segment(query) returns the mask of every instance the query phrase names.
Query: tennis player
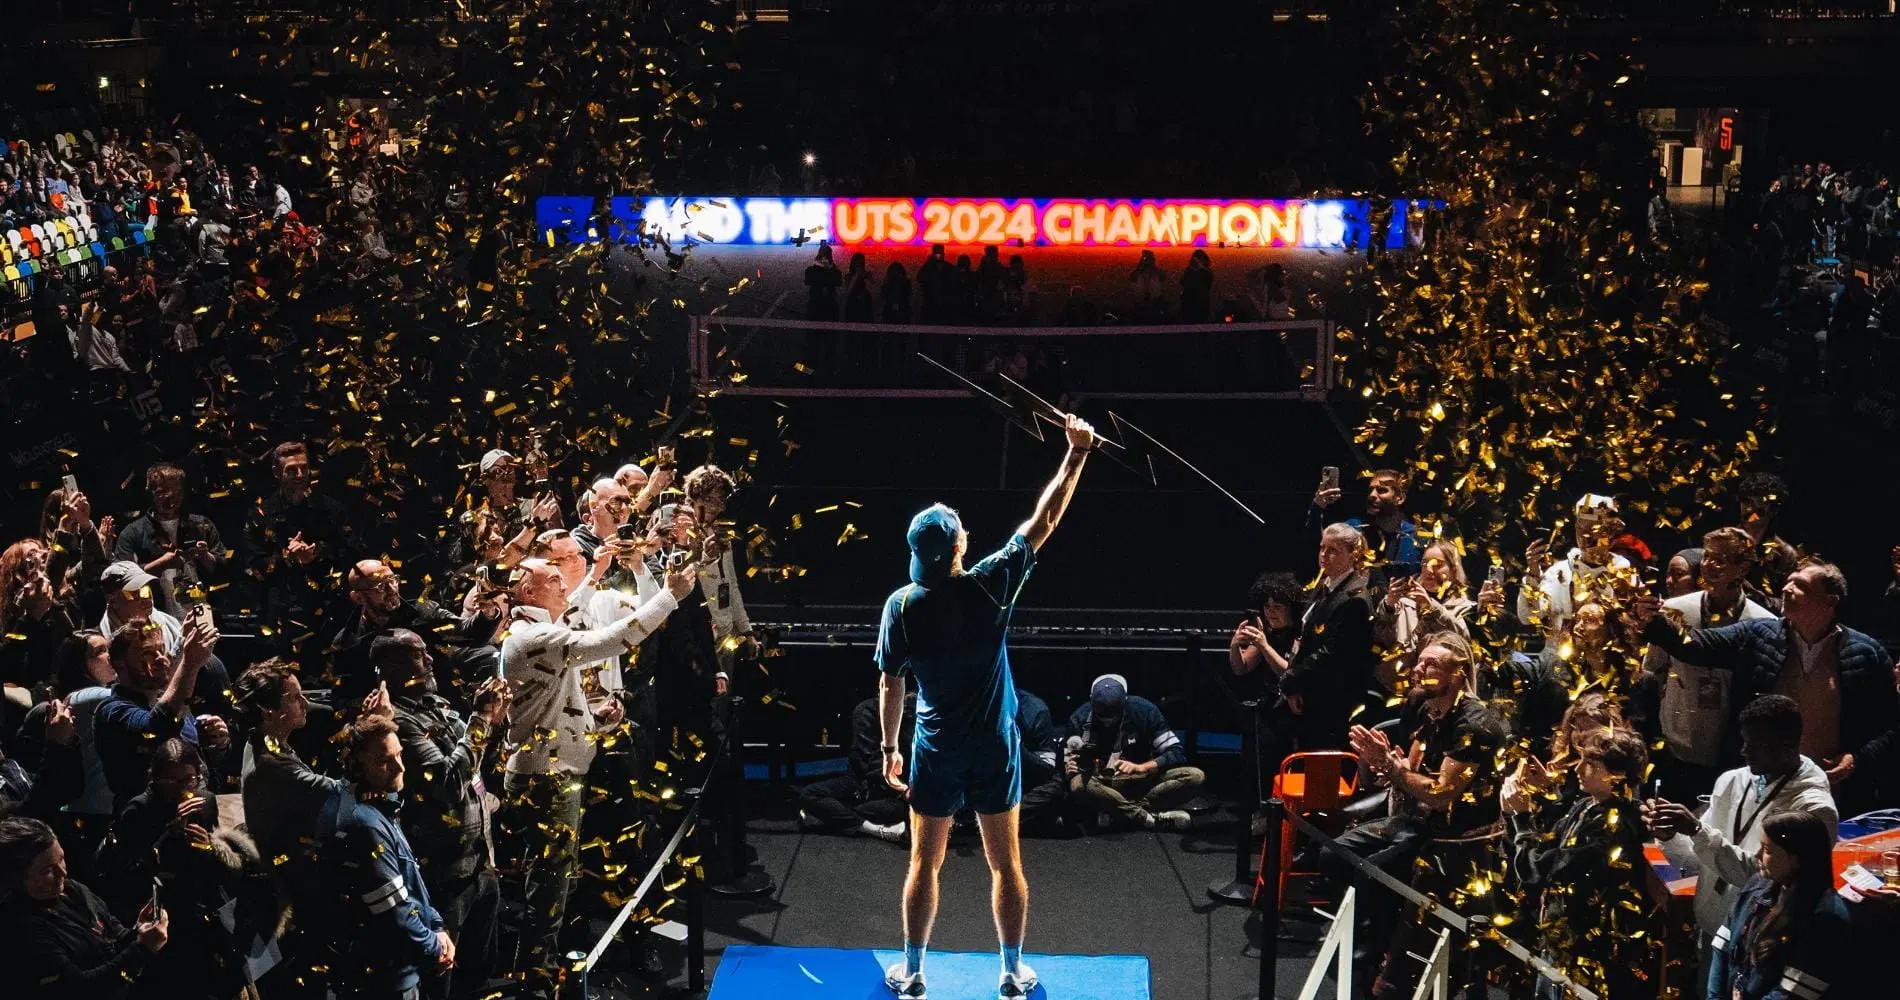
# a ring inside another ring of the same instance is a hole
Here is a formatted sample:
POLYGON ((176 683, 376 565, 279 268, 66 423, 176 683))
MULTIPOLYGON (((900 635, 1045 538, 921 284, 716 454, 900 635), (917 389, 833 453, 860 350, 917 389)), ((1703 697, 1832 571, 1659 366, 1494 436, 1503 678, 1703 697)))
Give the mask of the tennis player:
POLYGON ((1023 1000, 1037 987, 1036 973, 1021 959, 1029 895, 1018 848, 1021 740, 1015 721, 1017 705, 1005 641, 1014 606, 1034 565, 1035 554, 1060 521, 1072 497, 1087 456, 1097 439, 1090 424, 1065 414, 1066 455, 1031 515, 1002 547, 966 571, 962 563, 969 539, 956 512, 939 503, 915 515, 908 530, 910 584, 894 592, 885 603, 876 655, 879 666, 884 780, 894 789, 908 793, 913 839, 903 901, 904 959, 886 969, 886 984, 901 1000, 926 1000, 924 957, 938 905, 939 874, 955 815, 966 806, 976 813, 993 884, 992 902, 1001 952, 1000 1000, 1023 1000), (918 689, 915 732, 906 784, 904 749, 895 744, 903 716, 906 673, 915 677, 918 689))

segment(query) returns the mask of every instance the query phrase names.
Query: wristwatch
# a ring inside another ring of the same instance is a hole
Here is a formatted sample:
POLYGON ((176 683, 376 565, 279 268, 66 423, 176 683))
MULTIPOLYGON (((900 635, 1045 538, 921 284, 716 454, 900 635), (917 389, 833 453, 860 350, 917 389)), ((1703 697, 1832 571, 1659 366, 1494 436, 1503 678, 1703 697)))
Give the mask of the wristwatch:
POLYGON ((881 749, 882 753, 886 755, 897 753, 899 749, 896 745, 889 746, 882 746, 881 749))

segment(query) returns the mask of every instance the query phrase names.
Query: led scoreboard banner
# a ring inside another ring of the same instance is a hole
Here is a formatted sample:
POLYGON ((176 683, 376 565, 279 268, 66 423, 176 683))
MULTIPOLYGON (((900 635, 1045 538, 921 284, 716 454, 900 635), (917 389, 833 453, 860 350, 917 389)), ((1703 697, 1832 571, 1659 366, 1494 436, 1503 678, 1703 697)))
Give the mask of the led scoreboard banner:
MULTIPOLYGON (((1173 247, 1216 246, 1333 249, 1365 248, 1373 238, 1375 204, 1367 200, 1043 199, 931 198, 613 197, 599 215, 595 198, 547 195, 537 201, 537 228, 545 244, 662 241, 670 245, 801 246, 822 241, 845 246, 918 246, 933 245, 1092 247, 1173 247)), ((1432 207, 1422 201, 1393 200, 1380 237, 1385 247, 1405 248, 1410 209, 1432 207)))

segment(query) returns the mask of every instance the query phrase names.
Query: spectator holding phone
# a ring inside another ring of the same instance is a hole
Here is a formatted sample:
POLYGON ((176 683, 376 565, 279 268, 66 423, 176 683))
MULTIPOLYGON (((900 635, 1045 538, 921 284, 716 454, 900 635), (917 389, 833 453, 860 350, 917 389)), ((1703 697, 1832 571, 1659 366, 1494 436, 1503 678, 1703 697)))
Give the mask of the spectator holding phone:
POLYGON ((151 509, 130 522, 117 535, 113 558, 136 562, 145 572, 158 576, 157 599, 164 612, 175 617, 183 614, 185 592, 215 581, 227 557, 220 531, 207 516, 184 513, 185 474, 181 466, 163 461, 148 468, 144 479, 152 501, 151 509))
MULTIPOLYGON (((95 735, 102 767, 113 796, 115 812, 144 790, 149 776, 151 754, 165 740, 177 738, 196 749, 202 758, 214 764, 222 758, 231 741, 228 727, 222 717, 192 714, 191 691, 219 636, 214 627, 198 624, 188 629, 178 655, 174 658, 167 649, 162 630, 150 621, 136 620, 117 628, 109 642, 109 657, 119 677, 111 699, 101 705, 95 719, 95 735)), ((215 797, 206 805, 213 823, 217 822, 215 797)), ((207 784, 200 789, 207 797, 211 792, 207 784)))
POLYGON ((1276 688, 1275 681, 1289 666, 1294 645, 1298 638, 1300 617, 1305 608, 1303 590, 1293 573, 1269 572, 1261 575, 1249 589, 1249 611, 1230 637, 1229 666, 1237 693, 1243 700, 1253 700, 1276 688))
MULTIPOLYGON (((1404 512, 1409 480, 1400 470, 1385 468, 1372 471, 1370 477, 1364 517, 1332 518, 1358 529, 1365 537, 1365 544, 1374 565, 1386 565, 1385 577, 1413 575, 1420 571, 1424 553, 1416 525, 1404 512)), ((1331 509, 1343 496, 1337 467, 1328 466, 1323 469, 1320 485, 1314 496, 1306 518, 1306 533, 1316 535, 1332 516, 1331 509)))
POLYGON ((153 901, 142 906, 132 927, 123 926, 96 893, 67 875, 65 852, 49 826, 36 819, 11 817, 0 819, 0 938, 9 943, 9 959, 0 979, 9 997, 25 1000, 121 1000, 128 996, 154 956, 165 948, 169 939, 169 915, 153 901))
MULTIPOLYGON (((531 920, 523 939, 523 971, 537 982, 551 984, 558 958, 557 944, 577 855, 576 835, 582 820, 581 783, 598 749, 592 736, 598 725, 583 682, 583 668, 646 642, 698 582, 692 567, 677 567, 667 575, 667 589, 631 613, 598 629, 576 630, 566 623, 570 592, 562 573, 543 559, 527 559, 518 567, 509 629, 502 645, 503 672, 513 699, 508 736, 513 749, 506 762, 504 823, 515 833, 514 845, 526 863, 526 899, 531 920)), ((619 703, 606 702, 604 723, 619 723, 619 703)))
MULTIPOLYGON (((18 693, 18 704, 25 706, 35 701, 33 691, 44 688, 54 675, 58 647, 78 626, 81 616, 72 586, 65 581, 66 566, 75 552, 51 549, 45 542, 30 539, 16 542, 0 553, 0 682, 18 693)), ((16 702, 10 696, 0 707, 0 713, 16 702)))
POLYGON ((636 503, 627 488, 614 478, 603 478, 595 481, 585 497, 586 515, 584 522, 574 530, 573 537, 579 543, 584 560, 591 563, 599 546, 608 540, 621 537, 621 528, 629 524, 636 503))
MULTIPOLYGON (((454 563, 459 566, 492 562, 512 554, 514 562, 524 555, 527 544, 539 532, 561 526, 560 504, 546 488, 545 464, 531 468, 530 472, 539 476, 536 496, 518 496, 520 465, 514 455, 502 449, 491 449, 482 456, 478 465, 482 497, 457 518, 460 531, 454 563)), ((539 460, 538 451, 530 451, 530 462, 539 460)))
POLYGON ((1425 635, 1451 631, 1469 639, 1467 617, 1475 605, 1468 593, 1469 586, 1455 541, 1438 540, 1425 547, 1417 575, 1389 575, 1388 583, 1373 613, 1373 640, 1388 653, 1381 659, 1376 675, 1383 689, 1395 693, 1398 674, 1416 653, 1419 642, 1425 635), (1398 659, 1390 655, 1394 650, 1403 653, 1398 659))
POLYGON ((1564 632, 1579 607, 1595 598, 1603 597, 1619 571, 1627 571, 1632 567, 1628 560, 1612 551, 1611 543, 1623 528, 1616 501, 1612 497, 1586 493, 1574 506, 1576 544, 1563 559, 1552 561, 1546 540, 1534 541, 1525 552, 1527 571, 1517 602, 1517 619, 1540 628, 1549 640, 1564 632))
MULTIPOLYGON (((168 654, 175 657, 181 654, 187 625, 178 618, 158 608, 161 580, 133 561, 123 560, 109 564, 100 579, 107 609, 98 626, 101 633, 109 636, 129 622, 147 621, 158 627, 163 634, 168 654)), ((192 693, 195 702, 216 713, 228 710, 229 700, 225 693, 231 687, 228 669, 214 653, 200 671, 192 693)))
POLYGON ((1642 819, 1673 865, 1697 875, 1695 911, 1703 945, 1704 970, 1710 967, 1710 947, 1758 870, 1766 821, 1779 813, 1804 812, 1819 816, 1831 845, 1839 816, 1822 767, 1800 753, 1804 719, 1794 700, 1780 695, 1766 695, 1744 707, 1739 720, 1744 766, 1724 773, 1717 781, 1708 808, 1699 816, 1681 803, 1655 797, 1642 803, 1642 819))
POLYGON ((216 813, 202 792, 204 766, 195 749, 176 737, 162 743, 151 758, 151 786, 130 800, 115 820, 99 855, 99 889, 116 915, 129 918, 151 902, 159 902, 172 917, 168 947, 150 961, 136 991, 142 996, 225 998, 237 996, 249 982, 235 920, 227 924, 219 914, 237 901, 247 872, 262 870, 262 861, 254 844, 242 832, 217 828, 216 813))

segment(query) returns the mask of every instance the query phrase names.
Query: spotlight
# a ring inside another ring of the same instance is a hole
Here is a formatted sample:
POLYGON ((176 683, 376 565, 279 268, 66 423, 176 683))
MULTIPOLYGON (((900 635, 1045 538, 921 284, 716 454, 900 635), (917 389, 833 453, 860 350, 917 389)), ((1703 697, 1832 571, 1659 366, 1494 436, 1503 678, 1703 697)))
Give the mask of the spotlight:
POLYGON ((805 167, 810 167, 815 166, 817 159, 815 152, 806 151, 802 156, 802 161, 805 167))

